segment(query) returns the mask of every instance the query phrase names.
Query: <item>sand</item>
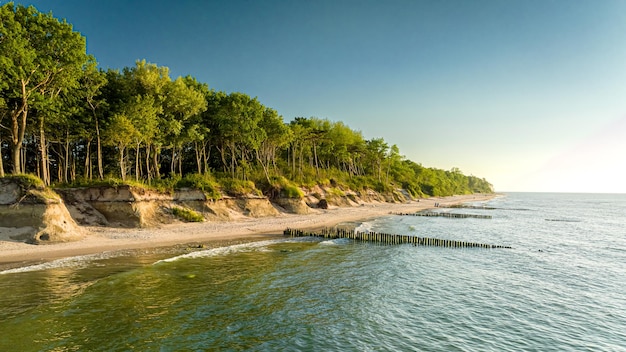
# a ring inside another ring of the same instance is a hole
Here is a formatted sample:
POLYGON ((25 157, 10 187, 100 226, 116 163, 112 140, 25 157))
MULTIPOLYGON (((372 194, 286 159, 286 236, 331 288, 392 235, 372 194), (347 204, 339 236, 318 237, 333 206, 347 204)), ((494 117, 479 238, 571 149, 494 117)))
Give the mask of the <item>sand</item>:
POLYGON ((31 245, 11 240, 10 236, 16 234, 20 229, 0 228, 0 267, 15 267, 37 262, 42 262, 62 258, 113 251, 155 248, 185 244, 249 241, 282 237, 282 232, 285 228, 312 229, 333 226, 346 222, 360 221, 387 215, 393 212, 411 212, 432 208, 438 203, 444 206, 466 202, 481 201, 491 199, 494 195, 468 195, 438 198, 436 197, 403 203, 368 203, 355 207, 337 207, 325 210, 316 210, 311 214, 301 215, 280 213, 277 217, 249 218, 226 222, 182 223, 164 225, 157 228, 137 228, 83 227, 87 234, 85 238, 79 241, 46 245, 31 245))

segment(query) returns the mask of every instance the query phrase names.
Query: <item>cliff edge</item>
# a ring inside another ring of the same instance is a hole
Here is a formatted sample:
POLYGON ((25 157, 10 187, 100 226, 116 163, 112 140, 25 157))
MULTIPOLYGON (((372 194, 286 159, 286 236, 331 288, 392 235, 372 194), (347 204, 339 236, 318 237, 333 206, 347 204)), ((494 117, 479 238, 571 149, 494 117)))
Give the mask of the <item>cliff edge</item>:
POLYGON ((40 244, 71 241, 83 238, 83 226, 130 227, 154 227, 177 222, 234 221, 244 218, 275 217, 286 213, 307 214, 334 207, 354 207, 369 203, 386 203, 405 202, 411 199, 409 194, 399 189, 385 196, 372 190, 357 192, 335 186, 302 188, 298 197, 290 198, 278 193, 272 198, 255 194, 233 196, 224 194, 218 199, 212 199, 203 192, 195 189, 179 189, 168 192, 160 192, 145 188, 127 185, 53 189, 45 187, 36 177, 24 176, 0 177, 0 239, 40 244))
POLYGON ((78 226, 69 213, 61 197, 54 192, 38 184, 28 177, 17 176, 0 178, 0 238, 26 242, 33 244, 43 244, 72 241, 84 238, 83 230, 78 226))

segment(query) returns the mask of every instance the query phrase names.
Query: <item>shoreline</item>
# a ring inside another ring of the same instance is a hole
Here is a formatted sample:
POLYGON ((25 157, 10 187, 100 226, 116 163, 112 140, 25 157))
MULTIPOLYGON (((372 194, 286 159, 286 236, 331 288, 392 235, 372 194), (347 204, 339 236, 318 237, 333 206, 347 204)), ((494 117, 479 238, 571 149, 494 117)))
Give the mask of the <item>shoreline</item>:
POLYGON ((70 257, 120 251, 153 249, 190 244, 206 243, 210 244, 251 242, 259 240, 283 238, 282 231, 287 228, 293 228, 310 230, 335 226, 341 223, 362 221, 387 215, 392 212, 412 212, 434 208, 436 203, 446 206, 460 203, 486 201, 494 198, 498 194, 477 194, 471 195, 426 198, 405 203, 366 203, 356 207, 336 207, 325 210, 315 209, 312 213, 303 215, 282 213, 277 216, 257 218, 248 218, 236 221, 168 224, 152 228, 81 227, 86 233, 85 238, 72 242, 42 245, 33 245, 7 239, 8 236, 0 238, 0 270, 3 270, 70 257))

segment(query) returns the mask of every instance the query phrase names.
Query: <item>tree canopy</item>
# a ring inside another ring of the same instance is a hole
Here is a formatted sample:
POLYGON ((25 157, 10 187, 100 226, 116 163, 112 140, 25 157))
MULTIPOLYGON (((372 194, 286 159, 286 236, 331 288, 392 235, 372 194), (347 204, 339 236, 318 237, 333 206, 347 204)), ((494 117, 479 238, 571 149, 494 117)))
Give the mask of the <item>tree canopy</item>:
POLYGON ((372 188, 382 192, 403 188, 415 196, 434 196, 494 191, 486 180, 464 175, 457 168, 448 171, 425 167, 404 157, 398 147, 380 138, 365 139, 362 134, 341 122, 313 117, 296 117, 287 123, 276 110, 265 106, 256 98, 240 92, 228 93, 216 90, 190 76, 171 79, 168 68, 141 60, 119 70, 98 69, 96 59, 86 54, 85 38, 67 23, 29 7, 8 3, 0 7, 0 177, 8 170, 11 174, 34 173, 46 183, 67 183, 112 177, 151 183, 166 179, 206 177, 263 185, 268 189, 287 180, 300 185, 341 184, 356 191, 372 188))

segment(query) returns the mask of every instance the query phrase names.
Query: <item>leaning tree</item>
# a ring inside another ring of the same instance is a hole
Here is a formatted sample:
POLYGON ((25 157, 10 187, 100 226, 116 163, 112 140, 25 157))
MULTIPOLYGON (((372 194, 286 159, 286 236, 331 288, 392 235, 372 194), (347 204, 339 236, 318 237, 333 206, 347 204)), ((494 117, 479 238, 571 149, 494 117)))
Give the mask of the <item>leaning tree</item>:
POLYGON ((61 92, 76 87, 82 69, 87 60, 85 37, 74 31, 71 25, 64 20, 60 21, 50 13, 46 14, 38 12, 33 6, 27 7, 10 2, 0 6, 0 104, 0 110, 6 110, 8 117, 2 126, 8 133, 11 150, 12 174, 25 173, 22 147, 27 129, 36 122, 28 114, 34 108, 45 109, 51 99, 56 99, 61 92))

